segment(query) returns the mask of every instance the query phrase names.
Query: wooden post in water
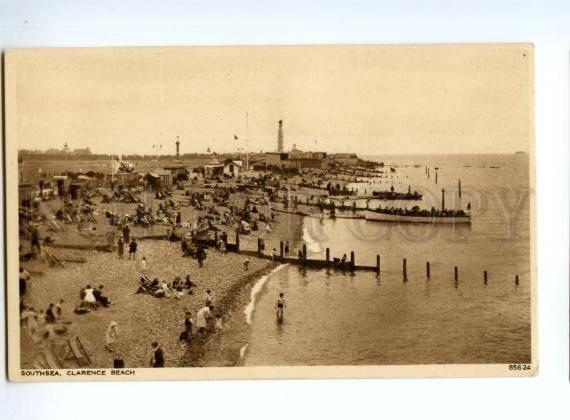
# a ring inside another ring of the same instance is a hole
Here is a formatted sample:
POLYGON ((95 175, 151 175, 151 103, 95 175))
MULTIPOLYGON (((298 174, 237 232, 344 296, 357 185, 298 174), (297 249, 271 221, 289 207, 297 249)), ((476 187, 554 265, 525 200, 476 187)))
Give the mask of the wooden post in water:
POLYGON ((239 252, 240 244, 240 242, 239 233, 236 233, 236 252, 239 252))
POLYGON ((380 255, 377 255, 376 258, 376 273, 379 277, 380 273, 380 255))
POLYGON ((353 201, 353 212, 356 212, 356 201, 353 201))
POLYGON ((440 190, 442 191, 442 211, 445 210, 445 191, 444 189, 440 190))
POLYGON ((459 197, 460 199, 462 195, 461 180, 460 178, 458 181, 458 187, 459 197))
POLYGON ((305 244, 303 244, 303 252, 302 250, 303 256, 303 260, 306 261, 307 259, 307 245, 305 244))
POLYGON ((519 284, 519 277, 518 273, 515 277, 515 285, 518 286, 519 284))
POLYGON ((428 262, 430 261, 426 262, 426 273, 427 279, 430 279, 430 262, 428 262))
POLYGON ((355 255, 354 251, 351 251, 350 254, 350 267, 351 271, 354 271, 355 269, 355 255))
POLYGON ((309 205, 309 198, 307 195, 306 200, 306 204, 309 205))
POLYGON ((407 261, 405 257, 403 260, 403 281, 406 282, 408 281, 407 274, 407 261))
POLYGON ((330 248, 327 247, 326 250, 326 258, 327 266, 331 265, 330 264, 330 248))
POLYGON ((280 241, 280 257, 283 262, 284 256, 284 245, 283 241, 280 241))
POLYGON ((215 235, 214 233, 215 239, 214 237, 215 241, 216 246, 217 246, 219 239, 218 231, 215 231, 215 235))
POLYGON ((455 281, 457 284, 458 280, 458 268, 456 265, 454 268, 454 275, 455 281))
POLYGON ((257 241, 257 253, 260 254, 261 254, 261 238, 258 238, 257 241))
POLYGON ((486 270, 484 272, 484 284, 487 285, 488 283, 488 274, 486 270))

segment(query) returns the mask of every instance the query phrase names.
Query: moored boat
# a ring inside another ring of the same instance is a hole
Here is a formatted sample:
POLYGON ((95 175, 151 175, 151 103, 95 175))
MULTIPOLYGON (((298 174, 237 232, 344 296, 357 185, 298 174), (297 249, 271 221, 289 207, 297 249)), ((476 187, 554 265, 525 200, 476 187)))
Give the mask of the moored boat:
POLYGON ((471 223, 471 218, 469 214, 464 212, 456 212, 450 213, 441 212, 437 214, 421 214, 424 212, 411 212, 407 213, 403 212, 396 212, 380 210, 364 210, 365 220, 385 222, 412 223, 450 224, 467 224, 471 223))

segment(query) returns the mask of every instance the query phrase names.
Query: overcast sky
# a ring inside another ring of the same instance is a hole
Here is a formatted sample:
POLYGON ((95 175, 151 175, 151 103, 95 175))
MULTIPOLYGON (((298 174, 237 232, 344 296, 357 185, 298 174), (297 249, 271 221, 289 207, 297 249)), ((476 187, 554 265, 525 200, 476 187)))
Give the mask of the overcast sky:
POLYGON ((277 121, 283 118, 286 150, 294 145, 303 150, 318 150, 367 154, 432 153, 495 153, 529 149, 533 101, 532 48, 520 45, 473 46, 414 46, 219 47, 46 50, 28 50, 7 56, 16 62, 15 81, 19 148, 34 149, 61 148, 66 141, 72 149, 90 147, 92 151, 106 153, 174 153, 176 136, 180 137, 181 153, 204 152, 209 148, 217 152, 235 151, 244 144, 249 130, 249 151, 274 151, 277 143, 277 121), (246 130, 246 113, 250 129, 246 130))

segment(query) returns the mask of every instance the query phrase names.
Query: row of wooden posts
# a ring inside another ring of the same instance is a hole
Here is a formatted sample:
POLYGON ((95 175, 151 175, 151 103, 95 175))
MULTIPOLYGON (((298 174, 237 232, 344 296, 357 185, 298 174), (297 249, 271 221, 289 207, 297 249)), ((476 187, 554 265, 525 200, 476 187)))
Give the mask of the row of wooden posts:
MULTIPOLYGON (((303 244, 302 249, 297 258, 290 258, 285 256, 285 245, 283 241, 280 241, 279 257, 278 255, 279 260, 302 265, 309 265, 316 268, 326 268, 331 266, 333 262, 331 259, 330 248, 326 248, 325 253, 325 260, 309 260, 307 257, 307 245, 303 244)), ((350 260, 345 262, 348 264, 348 269, 352 272, 360 270, 363 271, 374 271, 379 276, 381 272, 381 255, 376 255, 376 266, 360 266, 356 265, 355 255, 355 251, 350 251, 350 260)), ((403 257, 402 264, 402 274, 404 283, 408 281, 407 259, 403 257)), ((428 260, 426 263, 426 278, 431 279, 431 265, 428 260)), ((454 265, 454 280, 456 284, 459 282, 459 268, 454 265)), ((262 240, 258 238, 257 254, 262 256, 262 240)), ((488 283, 488 272, 486 269, 483 273, 483 281, 486 286, 488 283)), ((239 252, 239 235, 236 235, 236 251, 239 252)), ((519 274, 515 275, 515 285, 519 286, 519 274)))

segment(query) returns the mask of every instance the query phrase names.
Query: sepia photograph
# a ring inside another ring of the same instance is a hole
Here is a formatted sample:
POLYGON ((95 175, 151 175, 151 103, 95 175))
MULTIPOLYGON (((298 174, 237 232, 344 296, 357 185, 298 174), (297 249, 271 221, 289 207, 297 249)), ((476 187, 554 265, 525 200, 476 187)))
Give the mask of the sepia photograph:
POLYGON ((366 45, 14 49, 4 55, 5 160, 8 351, 9 379, 16 381, 421 377, 440 376, 531 376, 537 374, 534 118, 534 48, 529 44, 366 45))

